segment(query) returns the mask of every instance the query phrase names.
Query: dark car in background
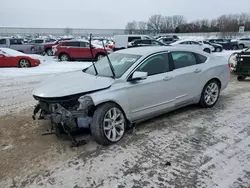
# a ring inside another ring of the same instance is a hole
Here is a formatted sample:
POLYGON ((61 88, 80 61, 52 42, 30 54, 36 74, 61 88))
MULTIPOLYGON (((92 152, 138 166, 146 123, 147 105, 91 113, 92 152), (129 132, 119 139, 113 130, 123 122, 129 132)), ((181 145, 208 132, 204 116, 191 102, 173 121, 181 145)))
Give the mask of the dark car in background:
POLYGON ((178 40, 179 40, 178 36, 174 35, 167 35, 169 36, 164 36, 157 39, 159 41, 166 44, 170 44, 177 41, 178 40))
POLYGON ((131 42, 131 46, 129 47, 135 47, 150 46, 163 46, 167 45, 159 41, 152 39, 138 39, 136 40, 135 40, 131 42))
POLYGON ((239 49, 239 47, 238 42, 231 39, 211 39, 209 40, 208 41, 208 42, 213 43, 219 44, 223 46, 223 49, 230 50, 235 50, 239 49))

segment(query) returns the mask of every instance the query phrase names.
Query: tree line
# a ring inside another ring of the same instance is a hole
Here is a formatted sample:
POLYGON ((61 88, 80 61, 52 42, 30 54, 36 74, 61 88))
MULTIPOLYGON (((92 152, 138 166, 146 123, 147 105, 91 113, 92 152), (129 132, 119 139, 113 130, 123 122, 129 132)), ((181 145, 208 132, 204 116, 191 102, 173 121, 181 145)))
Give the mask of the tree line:
POLYGON ((202 19, 190 22, 187 22, 184 16, 180 15, 168 16, 164 16, 159 14, 153 15, 146 21, 136 21, 128 22, 125 28, 126 34, 137 34, 160 33, 183 33, 206 32, 238 32, 240 26, 245 26, 245 31, 250 31, 250 13, 243 13, 239 14, 227 14, 219 16, 217 19, 202 19))

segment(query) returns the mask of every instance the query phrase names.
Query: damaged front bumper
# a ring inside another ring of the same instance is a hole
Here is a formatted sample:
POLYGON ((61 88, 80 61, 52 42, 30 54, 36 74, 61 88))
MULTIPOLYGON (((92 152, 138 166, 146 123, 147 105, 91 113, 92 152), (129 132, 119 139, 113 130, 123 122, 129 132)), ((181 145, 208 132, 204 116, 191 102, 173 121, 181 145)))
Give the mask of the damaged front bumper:
POLYGON ((59 102, 55 103, 48 103, 45 101, 39 101, 39 102, 35 107, 32 118, 35 120, 36 118, 36 113, 37 115, 40 111, 40 114, 38 118, 39 119, 51 120, 52 124, 59 124, 63 126, 63 128, 70 132, 74 131, 79 128, 89 128, 89 126, 92 120, 91 113, 90 113, 93 108, 94 108, 94 104, 91 98, 86 96, 83 96, 78 99, 79 105, 78 103, 78 108, 68 109, 62 106, 59 102))

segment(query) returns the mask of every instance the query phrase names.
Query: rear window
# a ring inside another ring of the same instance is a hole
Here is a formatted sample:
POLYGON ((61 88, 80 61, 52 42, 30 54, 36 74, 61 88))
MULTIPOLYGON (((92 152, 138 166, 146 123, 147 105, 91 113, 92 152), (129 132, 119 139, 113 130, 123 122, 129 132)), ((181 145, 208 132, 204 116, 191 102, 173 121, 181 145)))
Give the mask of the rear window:
POLYGON ((6 44, 6 39, 0 39, 0 44, 6 44))
POLYGON ((10 43, 11 45, 14 44, 22 44, 22 40, 18 39, 10 39, 10 43))
POLYGON ((197 64, 200 64, 206 62, 207 58, 207 57, 200 54, 195 53, 197 64))

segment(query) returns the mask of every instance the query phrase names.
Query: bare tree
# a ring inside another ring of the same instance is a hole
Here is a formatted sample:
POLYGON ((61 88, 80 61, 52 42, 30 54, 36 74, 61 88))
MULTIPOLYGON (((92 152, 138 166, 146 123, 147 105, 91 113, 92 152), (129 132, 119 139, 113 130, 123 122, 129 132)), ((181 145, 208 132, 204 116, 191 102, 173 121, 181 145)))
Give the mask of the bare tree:
POLYGON ((148 28, 158 33, 160 32, 162 27, 163 17, 162 15, 154 15, 150 17, 148 21, 148 28))
POLYGON ((64 29, 64 33, 67 35, 70 35, 72 31, 72 29, 67 27, 67 28, 64 29))
POLYGON ((186 23, 186 21, 184 17, 185 16, 178 15, 174 15, 172 18, 172 28, 174 29, 179 26, 186 23))
POLYGON ((143 21, 139 21, 141 22, 138 22, 138 34, 146 34, 147 32, 148 27, 147 29, 148 26, 148 23, 143 21))
POLYGON ((125 33, 128 34, 134 34, 136 32, 137 28, 137 22, 135 21, 131 22, 128 22, 125 28, 125 33))

